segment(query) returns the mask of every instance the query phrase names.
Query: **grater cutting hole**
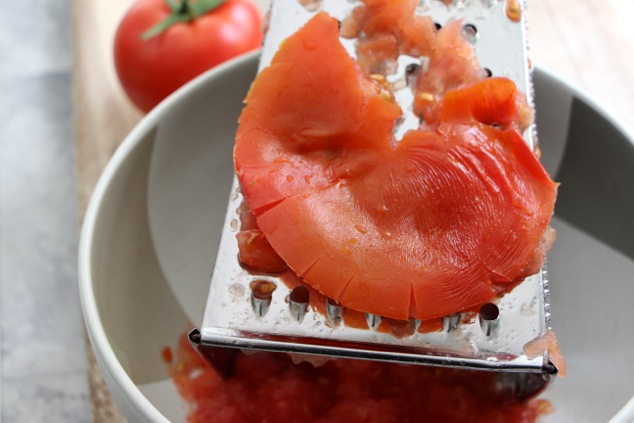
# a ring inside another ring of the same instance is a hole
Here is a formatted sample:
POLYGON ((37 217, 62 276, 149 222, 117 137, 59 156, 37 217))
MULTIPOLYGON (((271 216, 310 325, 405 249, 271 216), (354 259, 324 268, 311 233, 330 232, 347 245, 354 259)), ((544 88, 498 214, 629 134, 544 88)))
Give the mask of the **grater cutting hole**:
POLYGON ((309 290, 303 286, 298 286, 293 289, 289 295, 289 309, 292 316, 296 321, 301 322, 303 319, 307 310, 308 304, 309 304, 310 294, 309 290))
POLYGON ((467 23, 462 26, 462 34, 464 38, 472 44, 476 44, 478 37, 478 33, 477 28, 474 24, 467 23))
POLYGON ((500 312, 498 306, 492 303, 488 303, 483 305, 480 309, 479 315, 479 319, 480 325, 482 329, 486 336, 495 336, 496 333, 499 326, 499 316, 500 312))
POLYGON ((436 30, 440 30, 442 27, 442 25, 440 23, 436 22, 435 21, 434 25, 436 29, 436 30))
POLYGON ((484 69, 483 67, 483 71, 485 75, 487 78, 492 77, 493 74, 491 70, 490 69, 485 67, 484 69))
POLYGON ((277 288, 276 284, 270 281, 264 280, 255 280, 250 283, 251 295, 251 305, 256 316, 263 317, 267 312, 271 303, 273 293, 277 288))
POLYGON ((368 327, 372 330, 376 330, 380 324, 381 322, 381 316, 375 314, 369 313, 365 313, 366 321, 368 325, 368 327))
POLYGON ((327 316, 328 322, 333 326, 337 326, 343 322, 343 306, 334 300, 329 298, 328 298, 326 302, 326 306, 327 316))
POLYGON ((443 317, 443 330, 446 332, 451 332, 455 330, 458 326, 460 324, 461 316, 461 312, 457 312, 450 315, 446 316, 443 317))
POLYGON ((412 88, 415 87, 418 78, 422 70, 422 66, 417 63, 411 63, 406 66, 405 71, 405 78, 407 86, 412 88))

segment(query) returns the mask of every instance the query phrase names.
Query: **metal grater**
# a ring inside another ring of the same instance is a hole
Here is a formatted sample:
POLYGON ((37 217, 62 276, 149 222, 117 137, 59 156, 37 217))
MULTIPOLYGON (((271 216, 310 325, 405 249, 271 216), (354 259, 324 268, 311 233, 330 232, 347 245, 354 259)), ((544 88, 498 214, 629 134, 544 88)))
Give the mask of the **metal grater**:
MULTIPOLYGON (((376 330, 382 317, 366 314, 369 329, 354 329, 344 323, 342 306, 328 300, 325 315, 317 311, 306 302, 306 292, 299 287, 292 291, 277 277, 252 275, 238 264, 236 234, 239 229, 238 208, 243 200, 235 178, 201 331, 194 329, 190 334, 190 341, 216 366, 226 355, 220 347, 266 350, 292 353, 368 359, 405 363, 499 371, 504 388, 514 397, 527 397, 543 388, 558 371, 549 360, 547 351, 531 359, 523 351, 524 345, 550 330, 549 294, 546 270, 530 277, 495 304, 486 304, 475 319, 465 324, 458 313, 444 318, 444 330, 440 332, 418 333, 400 338, 376 330), (276 285, 273 292, 257 289, 272 284, 276 285)), ((495 75, 505 76, 513 80, 532 103, 532 92, 526 46, 524 20, 513 22, 507 17, 507 2, 500 0, 455 0, 451 6, 440 0, 422 0, 418 11, 430 16, 441 25, 451 19, 461 19, 472 37, 480 63, 495 75)), ((357 3, 343 0, 325 0, 309 10, 296 0, 274 0, 271 7, 270 25, 261 55, 259 70, 268 66, 281 41, 293 33, 319 10, 324 10, 341 21, 357 3)), ((398 130, 397 135, 419 124, 411 110, 398 130)), ((411 91, 404 89, 395 94, 400 104, 411 104, 411 91)), ((406 57, 399 65, 399 71, 393 79, 403 78, 408 61, 406 57)), ((524 134, 525 141, 533 147, 533 127, 524 134)), ((353 41, 341 40, 349 52, 354 53, 353 41)))

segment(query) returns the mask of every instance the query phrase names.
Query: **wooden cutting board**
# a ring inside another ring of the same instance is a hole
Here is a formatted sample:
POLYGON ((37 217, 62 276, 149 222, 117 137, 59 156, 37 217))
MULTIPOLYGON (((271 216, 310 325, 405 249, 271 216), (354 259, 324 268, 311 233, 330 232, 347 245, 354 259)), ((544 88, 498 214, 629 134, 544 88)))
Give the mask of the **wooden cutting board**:
MULTIPOLYGON (((587 0, 583 2, 576 0, 528 0, 529 38, 533 62, 550 70, 576 85, 604 105, 634 133, 634 67, 629 63, 634 54, 634 39, 628 31, 629 20, 634 14, 634 3, 620 0, 587 0)), ((81 222, 91 193, 103 169, 118 145, 142 116, 127 99, 117 81, 112 58, 112 42, 117 24, 133 0, 73 0, 73 41, 74 49, 73 82, 76 176, 78 213, 81 222)), ((90 345, 87 341, 88 374, 94 422, 125 422, 125 418, 114 403, 97 365, 90 345)), ((263 11, 270 0, 253 0, 263 11)))

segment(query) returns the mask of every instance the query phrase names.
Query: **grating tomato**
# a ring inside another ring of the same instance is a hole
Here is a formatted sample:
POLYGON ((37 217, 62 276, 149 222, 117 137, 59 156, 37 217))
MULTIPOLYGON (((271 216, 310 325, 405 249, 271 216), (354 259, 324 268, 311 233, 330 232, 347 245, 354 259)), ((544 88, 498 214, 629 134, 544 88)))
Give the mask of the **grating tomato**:
POLYGON ((244 196, 268 242, 295 273, 314 288, 347 307, 397 319, 431 319, 489 302, 541 267, 546 247, 543 241, 554 207, 556 187, 518 132, 525 118, 525 99, 510 80, 502 78, 485 79, 444 92, 433 108, 434 112, 427 124, 407 133, 399 143, 393 139, 393 127, 402 112, 380 83, 366 75, 340 45, 337 21, 322 12, 282 44, 270 67, 262 71, 253 85, 240 118, 235 149, 235 165, 244 196))

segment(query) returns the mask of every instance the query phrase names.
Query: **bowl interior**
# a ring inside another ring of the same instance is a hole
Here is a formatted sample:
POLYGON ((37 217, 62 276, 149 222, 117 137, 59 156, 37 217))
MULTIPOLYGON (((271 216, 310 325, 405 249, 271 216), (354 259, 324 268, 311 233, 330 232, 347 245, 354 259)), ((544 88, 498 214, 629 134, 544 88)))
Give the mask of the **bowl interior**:
MULTIPOLYGON (((257 57, 253 55, 207 74, 174 96, 149 117, 128 138, 106 172, 87 219, 92 219, 82 238, 82 254, 90 265, 82 275, 81 285, 90 287, 88 298, 83 298, 85 308, 95 307, 95 319, 86 321, 100 362, 118 402, 133 421, 156 421, 156 411, 172 421, 184 421, 185 407, 172 386, 161 358, 162 347, 174 346, 180 334, 200 324, 232 178, 231 153, 236 120, 257 65, 257 57), (148 401, 130 402, 130 388, 148 401)), ((634 315, 629 299, 634 297, 634 236, 631 218, 634 214, 634 146, 617 125, 606 119, 598 106, 549 74, 537 70, 535 77, 537 119, 544 164, 561 184, 554 223, 559 237, 549 257, 553 324, 568 362, 568 378, 556 381, 545 395, 554 402, 556 413, 544 421, 571 422, 607 421, 633 396, 634 344, 629 327, 634 315)))

